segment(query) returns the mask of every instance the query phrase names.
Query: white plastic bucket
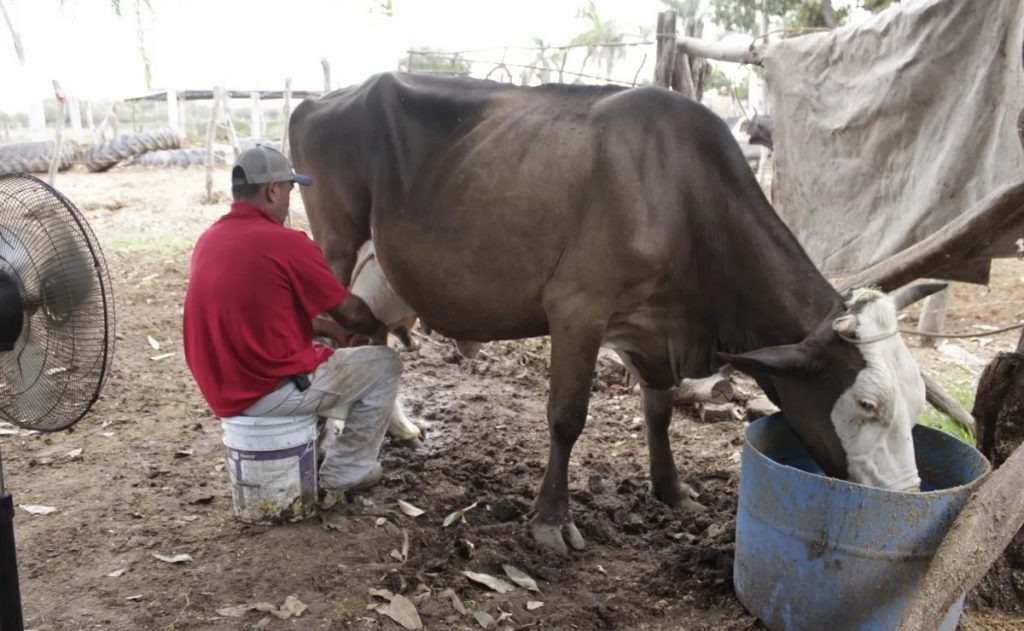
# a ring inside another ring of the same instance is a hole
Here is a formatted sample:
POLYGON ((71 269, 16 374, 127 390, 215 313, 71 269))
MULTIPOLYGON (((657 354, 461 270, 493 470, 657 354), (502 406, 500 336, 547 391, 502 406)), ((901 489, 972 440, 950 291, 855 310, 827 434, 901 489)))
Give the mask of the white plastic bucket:
POLYGON ((229 475, 232 483, 234 510, 240 520, 247 523, 269 525, 299 521, 315 514, 317 495, 317 476, 316 457, 317 415, 289 417, 258 417, 236 416, 221 419, 223 431, 223 441, 227 449, 229 475))

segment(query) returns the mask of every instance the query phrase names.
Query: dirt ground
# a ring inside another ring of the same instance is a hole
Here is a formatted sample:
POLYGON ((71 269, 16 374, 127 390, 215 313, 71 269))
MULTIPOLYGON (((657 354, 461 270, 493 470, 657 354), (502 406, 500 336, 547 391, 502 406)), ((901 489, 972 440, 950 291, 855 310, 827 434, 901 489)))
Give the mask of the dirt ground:
MULTIPOLYGON (((43 434, 5 431, 0 437, 6 481, 18 504, 50 505, 58 511, 41 517, 17 510, 16 532, 27 627, 34 629, 400 629, 374 608, 384 602, 368 593, 371 588, 401 592, 414 601, 427 629, 479 629, 474 611, 502 618, 501 628, 744 629, 760 627, 733 596, 731 573, 742 422, 699 424, 691 410, 677 408, 671 434, 680 472, 711 510, 703 515, 670 510, 653 500, 647 488, 647 458, 640 403, 613 363, 600 363, 588 425, 575 450, 571 470, 572 505, 588 548, 564 561, 541 552, 532 543, 525 524, 546 460, 545 408, 548 343, 543 339, 488 344, 478 360, 462 360, 448 340, 419 334, 419 351, 405 351, 404 403, 412 417, 429 425, 426 443, 417 450, 384 445, 385 482, 340 508, 329 530, 317 519, 275 528, 245 526, 233 518, 220 428, 193 384, 182 355, 180 328, 189 256, 195 237, 227 208, 227 171, 215 173, 220 205, 201 205, 204 177, 200 170, 160 171, 121 169, 100 176, 76 170, 59 176, 57 187, 84 211, 104 249, 114 284, 117 312, 117 347, 112 372, 99 402, 85 419, 66 433, 43 434), (463 570, 503 576, 502 564, 514 565, 538 581, 540 593, 519 589, 500 595, 467 580, 463 570), (226 615, 217 610, 262 602, 280 607, 291 594, 308 607, 301 617, 283 621, 259 610, 226 615), (464 523, 442 528, 446 514, 475 503, 464 523), (427 512, 414 519, 397 510, 400 498, 427 512), (192 560, 172 565, 153 556, 189 554, 192 560), (468 614, 458 613, 446 589, 454 590, 468 614), (402 561, 403 536, 408 535, 408 556, 402 561)), ((990 288, 957 285, 947 331, 973 331, 1024 319, 1024 262, 999 261, 990 288)), ((970 384, 981 369, 913 341, 915 355, 942 379, 970 384)), ((964 629, 1022 628, 1024 619, 970 608, 961 622, 964 629)), ((980 340, 959 340, 958 345, 984 362, 1015 345, 1017 332, 980 340)), ((305 222, 299 199, 295 224, 305 222)), ((914 310, 903 323, 913 327, 914 310)))

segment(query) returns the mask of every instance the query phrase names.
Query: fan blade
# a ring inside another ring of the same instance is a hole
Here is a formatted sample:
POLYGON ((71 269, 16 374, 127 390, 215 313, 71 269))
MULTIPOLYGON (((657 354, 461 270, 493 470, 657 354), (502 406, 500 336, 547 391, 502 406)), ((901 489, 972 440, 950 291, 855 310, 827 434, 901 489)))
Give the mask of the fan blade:
POLYGON ((56 325, 68 321, 77 308, 91 296, 96 286, 95 271, 90 257, 76 244, 72 243, 71 246, 62 251, 60 255, 47 260, 42 264, 40 273, 41 299, 40 304, 48 320, 56 325))

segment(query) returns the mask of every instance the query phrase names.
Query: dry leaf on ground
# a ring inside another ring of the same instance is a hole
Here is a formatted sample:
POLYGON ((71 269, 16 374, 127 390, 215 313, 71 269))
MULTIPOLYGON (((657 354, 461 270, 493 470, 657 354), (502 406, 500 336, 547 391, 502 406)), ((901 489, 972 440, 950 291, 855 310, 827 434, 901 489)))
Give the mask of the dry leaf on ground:
POLYGON ((525 573, 513 566, 506 564, 502 566, 506 574, 513 582, 522 587, 531 591, 540 592, 539 588, 535 580, 525 573))
POLYGON ((190 562, 194 559, 188 554, 179 554, 171 556, 158 553, 152 553, 153 557, 161 561, 172 564, 177 564, 190 562))
POLYGON ((414 603, 404 596, 400 595, 394 595, 384 614, 406 629, 412 630, 424 628, 414 603))
POLYGON ((515 590, 514 586, 499 578, 487 574, 468 571, 461 572, 468 578, 473 581, 481 584, 500 594, 503 594, 515 590))
POLYGON ((425 511, 403 500, 398 500, 397 502, 400 509, 406 515, 414 518, 424 514, 425 511))

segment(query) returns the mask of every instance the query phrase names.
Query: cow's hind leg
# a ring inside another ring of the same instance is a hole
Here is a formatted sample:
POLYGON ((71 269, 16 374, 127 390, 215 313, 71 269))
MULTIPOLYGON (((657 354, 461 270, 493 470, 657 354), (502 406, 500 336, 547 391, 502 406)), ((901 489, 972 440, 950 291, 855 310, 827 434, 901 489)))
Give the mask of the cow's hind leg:
POLYGON ((671 450, 668 432, 672 414, 672 390, 657 390, 643 386, 643 399, 650 459, 650 471, 653 493, 657 499, 670 506, 703 509, 701 505, 694 501, 698 495, 687 485, 680 481, 671 450))
POLYGON ((566 319, 551 322, 551 375, 547 414, 549 426, 550 443, 548 464, 536 502, 536 514, 531 523, 533 537, 540 545, 563 555, 567 553, 566 540, 573 549, 583 549, 583 539, 573 522, 568 505, 568 467, 571 451, 585 424, 589 400, 589 394, 602 334, 602 327, 594 326, 589 328, 566 319))

